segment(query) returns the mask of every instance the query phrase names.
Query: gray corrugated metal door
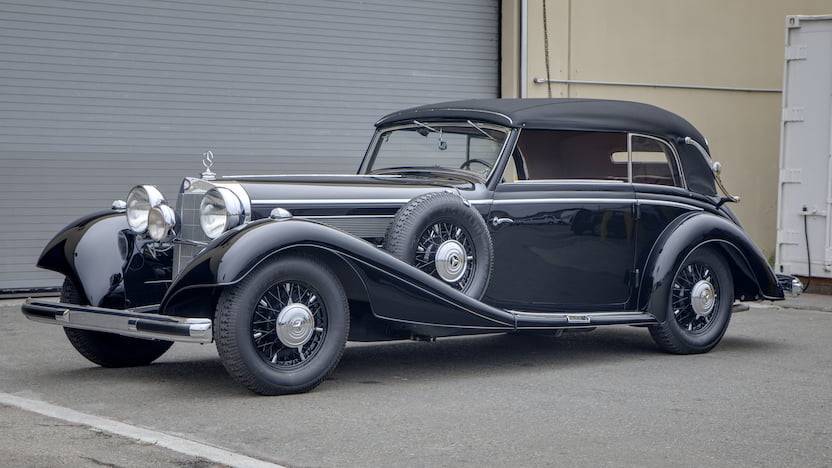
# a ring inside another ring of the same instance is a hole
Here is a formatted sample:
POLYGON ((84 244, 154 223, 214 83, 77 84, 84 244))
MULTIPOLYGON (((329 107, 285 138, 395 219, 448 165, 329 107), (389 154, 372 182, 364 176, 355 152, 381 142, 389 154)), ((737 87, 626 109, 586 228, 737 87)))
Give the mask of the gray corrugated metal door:
POLYGON ((201 153, 211 148, 216 156, 215 170, 221 173, 354 172, 371 134, 372 123, 386 112, 413 105, 457 98, 497 96, 498 88, 499 9, 497 0, 411 1, 167 1, 130 0, 25 2, 0 0, 0 289, 56 286, 61 277, 33 267, 41 248, 60 227, 85 213, 104 208, 137 183, 155 183, 171 199, 182 176, 199 174, 201 153))

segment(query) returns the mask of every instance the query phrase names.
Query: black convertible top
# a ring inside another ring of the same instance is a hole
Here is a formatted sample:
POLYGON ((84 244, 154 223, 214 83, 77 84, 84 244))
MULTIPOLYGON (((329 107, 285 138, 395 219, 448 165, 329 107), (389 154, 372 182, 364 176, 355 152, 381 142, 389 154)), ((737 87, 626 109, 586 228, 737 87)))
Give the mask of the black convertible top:
POLYGON ((683 142, 684 137, 690 137, 707 149, 708 145, 703 135, 688 121, 676 114, 652 105, 636 102, 598 99, 564 98, 527 98, 523 99, 477 99, 437 103, 402 110, 384 116, 376 123, 376 127, 420 121, 453 120, 472 120, 497 124, 513 128, 521 128, 555 130, 626 132, 640 133, 663 138, 675 146, 680 156, 689 189, 707 195, 716 195, 713 177, 709 164, 697 150, 683 142))
POLYGON ((560 98, 529 98, 525 99, 478 99, 446 102, 415 107, 392 113, 382 118, 376 123, 377 127, 391 124, 408 122, 413 120, 466 119, 489 122, 515 128, 634 132, 663 137, 672 140, 689 136, 706 147, 706 143, 702 134, 686 120, 676 114, 649 104, 625 101, 594 99, 560 98))

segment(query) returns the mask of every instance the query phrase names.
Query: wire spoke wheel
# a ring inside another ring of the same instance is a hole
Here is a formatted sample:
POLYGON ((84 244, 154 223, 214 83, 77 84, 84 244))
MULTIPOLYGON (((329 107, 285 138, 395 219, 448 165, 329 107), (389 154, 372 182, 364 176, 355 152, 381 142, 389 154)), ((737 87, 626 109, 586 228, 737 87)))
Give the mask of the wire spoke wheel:
POLYGON ((419 236, 416 245, 415 266, 421 270, 450 284, 457 289, 464 290, 471 281, 476 271, 476 251, 470 235, 465 228, 458 226, 452 222, 442 221, 429 224, 419 236))
POLYGON ((687 265, 678 272, 672 285, 671 294, 671 306, 674 317, 680 328, 690 334, 701 334, 708 330, 719 314, 720 295, 719 282, 711 266, 701 262, 695 262, 687 265))
POLYGON ((269 365, 282 370, 295 369, 303 366, 316 355, 326 337, 328 322, 327 310, 318 293, 314 288, 300 281, 282 281, 270 286, 260 298, 255 307, 250 326, 251 338, 258 355, 269 365))

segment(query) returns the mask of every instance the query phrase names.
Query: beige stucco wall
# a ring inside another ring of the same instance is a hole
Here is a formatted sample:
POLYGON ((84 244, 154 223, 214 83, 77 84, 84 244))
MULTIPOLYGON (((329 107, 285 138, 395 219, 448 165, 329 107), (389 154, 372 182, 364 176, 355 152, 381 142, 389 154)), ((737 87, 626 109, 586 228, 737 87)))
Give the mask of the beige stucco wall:
MULTIPOLYGON (((681 84, 780 89, 783 69, 785 16, 793 14, 832 14, 832 0, 546 0, 549 35, 550 75, 552 79, 681 84)), ((733 206, 747 230, 768 256, 774 252, 776 233, 776 210, 781 104, 780 93, 646 88, 587 85, 553 85, 553 97, 596 97, 632 100, 655 104, 675 112, 690 120, 709 140, 714 158, 723 162, 723 178, 729 189, 742 197, 741 203, 733 206)), ((543 0, 528 0, 527 97, 547 97, 548 85, 533 83, 534 78, 546 78, 543 18, 543 0)), ((519 82, 519 0, 503 0, 503 92, 505 97, 516 96, 523 84, 519 82)))

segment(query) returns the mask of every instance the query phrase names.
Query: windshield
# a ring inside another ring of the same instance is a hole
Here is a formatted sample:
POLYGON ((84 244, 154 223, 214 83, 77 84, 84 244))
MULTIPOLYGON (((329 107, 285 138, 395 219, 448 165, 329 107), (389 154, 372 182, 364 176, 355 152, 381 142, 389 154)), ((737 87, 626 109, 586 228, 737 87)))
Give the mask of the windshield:
POLYGON ((427 122, 413 121, 412 124, 397 127, 382 131, 378 137, 375 146, 371 150, 365 173, 384 174, 410 174, 438 169, 454 171, 465 171, 484 180, 488 178, 498 157, 508 134, 508 129, 499 126, 471 121, 455 122, 427 122))

